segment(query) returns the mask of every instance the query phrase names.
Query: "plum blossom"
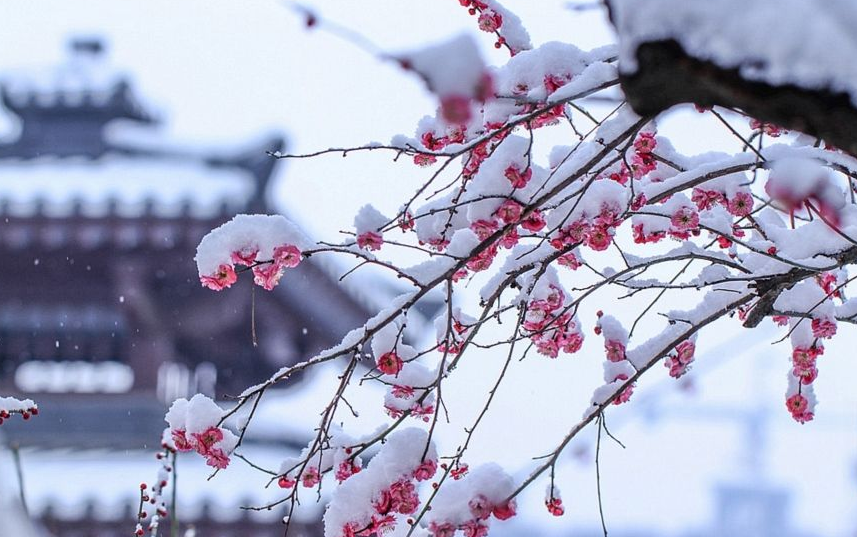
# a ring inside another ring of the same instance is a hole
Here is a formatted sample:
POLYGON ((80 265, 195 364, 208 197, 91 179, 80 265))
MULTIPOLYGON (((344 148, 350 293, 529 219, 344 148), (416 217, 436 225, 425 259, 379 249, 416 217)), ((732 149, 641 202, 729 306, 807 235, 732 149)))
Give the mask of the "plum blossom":
POLYGON ((379 356, 376 363, 378 370, 385 374, 395 376, 403 369, 403 362, 402 360, 395 351, 390 351, 379 356))
POLYGON ((189 401, 183 398, 175 400, 164 418, 170 426, 165 432, 165 437, 169 438, 175 450, 183 452, 195 451, 205 459, 208 465, 219 469, 226 468, 230 461, 229 456, 237 444, 238 439, 232 432, 217 425, 222 415, 221 409, 210 399, 198 393, 189 401))
POLYGON ((203 286, 207 287, 212 290, 219 291, 229 287, 237 281, 237 275, 232 265, 221 264, 216 272, 210 275, 205 275, 200 278, 203 286))

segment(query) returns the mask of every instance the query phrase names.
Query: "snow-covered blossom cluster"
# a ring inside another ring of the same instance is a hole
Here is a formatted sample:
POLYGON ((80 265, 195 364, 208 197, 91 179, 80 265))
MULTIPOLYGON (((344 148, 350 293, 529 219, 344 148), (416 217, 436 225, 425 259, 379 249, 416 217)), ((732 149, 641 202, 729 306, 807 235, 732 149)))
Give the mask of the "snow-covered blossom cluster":
POLYGON ((160 463, 156 479, 151 485, 144 483, 140 483, 140 506, 138 514, 138 522, 134 532, 137 537, 142 536, 147 531, 152 535, 157 535, 161 520, 168 516, 167 499, 165 491, 171 480, 174 468, 176 450, 172 446, 172 440, 166 429, 162 446, 163 450, 157 453, 156 458, 160 463), (148 518, 145 531, 142 523, 148 518))
POLYGON ((31 416, 35 416, 39 414, 39 409, 35 402, 29 399, 22 400, 10 397, 0 397, 0 426, 13 415, 19 413, 24 420, 29 420, 31 416))
POLYGON ((302 252, 309 246, 309 241, 297 227, 282 216, 250 215, 239 215, 205 236, 198 246, 196 260, 201 282, 206 287, 218 291, 229 287, 237 281, 238 276, 235 266, 243 266, 252 271, 254 283, 270 291, 278 284, 286 269, 294 268, 301 262, 302 252))
POLYGON ((201 394, 197 394, 189 400, 181 398, 174 402, 167 413, 165 419, 169 425, 164 434, 164 443, 171 449, 181 452, 195 451, 204 458, 209 466, 222 469, 229 465, 230 455, 238 443, 238 437, 231 431, 219 426, 223 416, 223 411, 213 400, 201 394))
POLYGON ((380 450, 372 459, 363 471, 353 474, 336 489, 324 517, 325 535, 329 537, 368 537, 372 535, 385 534, 399 525, 412 523, 402 517, 416 513, 421 503, 417 486, 421 482, 432 478, 437 470, 436 453, 426 432, 420 429, 408 428, 392 433, 380 450))

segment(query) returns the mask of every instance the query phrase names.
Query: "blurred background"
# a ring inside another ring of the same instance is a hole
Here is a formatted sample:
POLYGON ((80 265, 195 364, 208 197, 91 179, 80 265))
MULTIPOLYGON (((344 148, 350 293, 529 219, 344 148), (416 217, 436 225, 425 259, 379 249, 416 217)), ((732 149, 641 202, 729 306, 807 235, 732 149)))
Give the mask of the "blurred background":
MULTIPOLYGON (((175 398, 203 392, 224 403, 281 367, 308 358, 378 311, 400 289, 393 279, 371 272, 336 281, 349 268, 338 261, 312 257, 272 293, 251 290, 248 279, 217 295, 199 286, 193 257, 199 238, 237 213, 285 213, 316 239, 339 241, 361 205, 369 201, 388 215, 425 179, 425 171, 377 152, 284 162, 269 158, 267 151, 307 152, 330 147, 350 147, 413 132, 419 119, 437 106, 419 80, 378 59, 378 53, 408 50, 467 31, 480 39, 489 63, 504 61, 455 0, 414 2, 326 0, 314 6, 325 23, 312 32, 287 4, 271 1, 76 1, 7 1, 0 4, 0 356, 0 394, 32 397, 40 404, 40 416, 25 423, 15 418, 0 426, 0 536, 126 536, 133 531, 140 482, 154 480, 164 411, 175 398), (253 306, 259 347, 253 347, 250 329, 253 306)), ((694 371, 679 383, 656 371, 638 385, 632 402, 608 414, 608 428, 626 447, 601 439, 602 505, 611 536, 857 536, 857 392, 853 386, 853 334, 834 338, 820 362, 817 419, 802 427, 791 420, 783 406, 789 348, 770 345, 783 335, 771 325, 747 333, 724 321, 702 335, 694 371)), ((601 376, 601 357, 597 344, 564 361, 530 359, 515 364, 471 451, 469 463, 495 459, 519 477, 527 475, 534 457, 549 452, 581 414, 601 376)), ((211 481, 201 459, 181 456, 176 470, 180 526, 198 536, 281 536, 283 511, 241 511, 282 497, 263 474, 237 461, 211 481)), ((521 516, 491 529, 498 535, 600 536, 594 465, 594 430, 573 441, 557 472, 567 514, 558 520, 544 511, 541 482, 519 500, 521 516)), ((268 469, 307 443, 338 374, 335 365, 307 374, 268 396, 248 433, 244 454, 268 469)), ((588 49, 612 41, 601 10, 573 11, 559 1, 505 3, 523 19, 536 44, 560 39, 588 49)), ((476 349, 449 384, 451 422, 437 434, 441 446, 452 450, 489 389, 504 357, 476 349)), ((659 132, 688 154, 733 146, 732 138, 683 108, 662 121, 659 132)), ((366 386, 349 397, 369 429, 384 422, 379 391, 366 386)), ((293 535, 319 536, 321 511, 308 494, 297 516, 293 535)), ((416 344, 435 339, 428 325, 441 302, 428 299, 414 316, 409 336, 416 344)), ((551 144, 570 142, 550 134, 540 147, 543 161, 551 144)))

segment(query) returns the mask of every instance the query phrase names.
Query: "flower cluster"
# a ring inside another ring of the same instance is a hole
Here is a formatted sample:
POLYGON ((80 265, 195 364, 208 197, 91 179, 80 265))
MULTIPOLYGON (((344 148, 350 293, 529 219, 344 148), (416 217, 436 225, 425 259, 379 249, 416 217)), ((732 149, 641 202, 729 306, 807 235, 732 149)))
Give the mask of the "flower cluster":
POLYGON ((529 334, 539 353, 543 354, 552 358, 556 358, 560 351, 571 354, 579 351, 583 343, 583 336, 577 317, 570 311, 570 305, 564 292, 558 285, 552 283, 542 287, 540 295, 534 292, 533 297, 526 305, 526 315, 522 326, 529 334))
POLYGON ((157 453, 156 457, 160 465, 155 482, 150 486, 145 483, 140 484, 140 499, 141 509, 138 515, 138 522, 135 533, 138 537, 144 535, 142 523, 150 514, 142 508, 147 504, 153 506, 154 511, 148 524, 147 531, 152 535, 157 535, 161 519, 167 516, 168 512, 165 494, 165 490, 169 482, 169 478, 173 471, 172 459, 174 458, 176 451, 173 446, 172 438, 167 435, 168 430, 166 430, 162 442, 163 451, 157 453))
MULTIPOLYGON (((373 512, 368 521, 349 522, 342 529, 342 537, 367 537, 385 534, 395 528, 397 520, 396 515, 410 515, 415 513, 420 504, 420 498, 414 482, 415 476, 410 476, 398 479, 382 490, 372 501, 373 512)), ((423 470, 419 475, 425 475, 423 470)))
POLYGON ((270 291, 278 284, 286 269, 293 268, 300 263, 302 255, 302 246, 309 242, 296 227, 282 216, 250 215, 238 215, 230 221, 206 235, 197 248, 196 260, 202 285, 217 292, 229 287, 237 281, 236 266, 245 266, 252 270, 254 283, 270 291))
POLYGON ((760 121, 756 119, 750 119, 749 124, 751 129, 758 132, 763 133, 775 138, 780 136, 788 132, 787 130, 779 126, 773 124, 760 121))
POLYGON ((670 376, 677 379, 684 375, 690 368, 690 366, 694 359, 695 349, 695 337, 677 344, 675 348, 666 358, 664 364, 668 368, 670 376))
POLYGON ((281 489, 291 489, 299 483, 303 488, 313 488, 320 484, 324 475, 331 472, 340 485, 363 471, 363 461, 355 452, 353 446, 357 443, 355 439, 346 434, 338 427, 331 427, 326 449, 319 454, 313 455, 313 443, 304 448, 299 457, 289 457, 281 462, 277 483, 281 489))
POLYGON ((483 537, 488 534, 491 517, 501 521, 510 519, 518 513, 515 499, 507 499, 514 487, 511 478, 496 465, 482 465, 466 475, 461 475, 448 484, 446 488, 438 492, 433 508, 427 518, 427 530, 433 537, 452 537, 457 531, 461 531, 465 537, 483 537))
POLYGON ((618 215, 617 208, 605 203, 598 214, 593 219, 580 218, 559 229, 551 236, 549 243, 557 250, 571 248, 581 243, 595 251, 604 251, 610 246, 615 230, 622 222, 618 215))
POLYGON ((435 382, 437 375, 435 371, 427 368, 420 363, 410 362, 407 366, 395 379, 395 383, 389 389, 384 400, 384 408, 388 415, 394 419, 398 419, 407 412, 412 417, 428 422, 435 411, 435 395, 429 391, 429 387, 435 382))
MULTIPOLYGON (((604 315, 600 309, 597 313, 598 319, 595 326, 595 333, 604 336, 604 347, 607 360, 604 364, 604 380, 608 386, 614 385, 618 387, 633 376, 636 371, 628 360, 626 354, 629 335, 617 319, 609 315, 604 315)), ((634 389, 633 384, 622 390, 617 397, 613 400, 613 404, 618 405, 629 401, 634 389)))
POLYGON ((206 463, 210 466, 221 469, 227 467, 230 461, 229 457, 237 444, 239 438, 230 431, 218 425, 222 417, 222 411, 212 399, 198 393, 189 401, 183 398, 175 400, 164 418, 169 424, 169 447, 180 452, 186 452, 195 451, 206 459, 206 463))
POLYGON ((732 215, 738 217, 743 217, 748 215, 752 212, 754 205, 754 200, 749 191, 743 190, 738 190, 730 198, 724 193, 717 190, 698 187, 693 189, 691 198, 693 202, 700 211, 709 210, 717 205, 721 205, 732 215))
POLYGON ((33 416, 39 415, 39 407, 30 399, 21 400, 9 397, 0 397, 0 426, 14 414, 20 414, 23 420, 28 420, 33 416))
MULTIPOLYGON (((489 33, 496 33, 498 36, 494 44, 495 48, 500 48, 507 43, 506 38, 498 34, 504 22, 502 14, 495 9, 485 0, 458 0, 461 6, 467 8, 470 15, 477 17, 477 23, 480 30, 489 33)), ((518 51, 514 48, 510 46, 510 50, 513 55, 518 51)))
POLYGON ((565 511, 565 507, 563 505, 559 488, 550 483, 547 487, 545 497, 545 506, 550 514, 557 517, 564 515, 565 511))
POLYGON ((634 149, 631 165, 631 173, 634 178, 640 178, 655 170, 657 166, 657 162, 654 151, 657 146, 657 142, 654 132, 640 132, 635 140, 633 145, 634 149))
POLYGON ((374 251, 380 250, 384 242, 381 230, 390 220, 371 205, 367 204, 360 209, 355 217, 354 222, 356 233, 356 243, 358 247, 365 250, 374 251))
POLYGON ((424 431, 412 428, 397 431, 391 435, 386 443, 365 469, 347 478, 334 492, 331 504, 325 516, 325 534, 340 537, 366 537, 383 534, 394 529, 404 515, 414 514, 420 505, 418 483, 433 478, 437 469, 437 456, 424 431))
POLYGON ((434 323, 438 341, 438 346, 437 348, 440 353, 457 354, 461 351, 464 343, 477 323, 476 319, 462 312, 460 307, 454 307, 450 319, 445 311, 435 319, 434 323))

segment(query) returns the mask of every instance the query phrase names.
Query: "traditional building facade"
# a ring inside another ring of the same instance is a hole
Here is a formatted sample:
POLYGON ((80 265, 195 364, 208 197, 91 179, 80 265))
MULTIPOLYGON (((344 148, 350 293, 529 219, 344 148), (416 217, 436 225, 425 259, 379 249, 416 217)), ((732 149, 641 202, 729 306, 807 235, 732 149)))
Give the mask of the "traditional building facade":
MULTIPOLYGON (((79 39, 71 42, 68 61, 43 75, 24 73, 2 76, 0 101, 19 127, 0 143, 0 384, 0 393, 38 399, 41 415, 26 423, 11 419, 0 430, 5 439, 37 453, 33 458, 44 460, 55 449, 114 451, 153 449, 159 441, 165 405, 176 398, 199 392, 223 399, 267 378, 272 372, 334 344, 348 330, 363 323, 373 309, 358 293, 344 292, 325 267, 312 259, 287 275, 288 283, 268 292, 253 289, 246 277, 231 289, 216 294, 200 286, 193 257, 200 238, 238 213, 272 213, 266 192, 279 162, 268 154, 283 149, 284 139, 277 135, 237 148, 207 149, 166 141, 158 135, 156 114, 140 100, 130 78, 109 67, 101 40, 79 39)), ((130 504, 114 517, 101 516, 95 503, 72 515, 46 502, 38 514, 55 536, 126 535, 134 525, 130 504)), ((203 535, 242 536, 279 535, 279 526, 242 518, 231 524, 213 522, 211 505, 187 505, 203 535)))

